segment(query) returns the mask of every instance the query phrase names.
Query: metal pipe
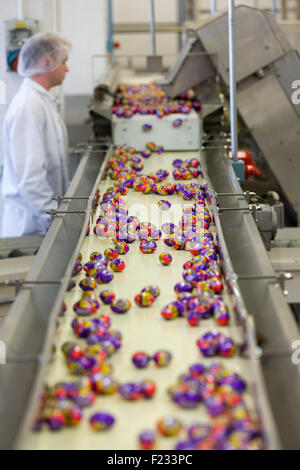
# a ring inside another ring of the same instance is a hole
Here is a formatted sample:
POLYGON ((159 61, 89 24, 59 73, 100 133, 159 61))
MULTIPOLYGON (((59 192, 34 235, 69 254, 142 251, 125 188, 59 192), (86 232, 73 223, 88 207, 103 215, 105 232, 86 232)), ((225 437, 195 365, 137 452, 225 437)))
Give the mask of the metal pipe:
POLYGON ((228 19, 229 41, 229 63, 230 85, 230 100, 231 134, 231 145, 232 157, 233 161, 238 161, 237 148, 238 148, 237 137, 237 118, 236 95, 236 74, 235 51, 235 9, 234 0, 228 0, 228 19))
POLYGON ((211 14, 215 14, 217 13, 217 9, 216 0, 211 0, 211 14))
POLYGON ((277 1, 275 0, 271 0, 271 11, 272 15, 274 15, 275 17, 277 10, 277 1))
POLYGON ((151 33, 152 43, 152 55, 156 55, 156 47, 155 28, 155 13, 154 0, 150 0, 150 13, 151 17, 150 22, 151 33))
POLYGON ((53 32, 58 32, 58 15, 57 0, 52 0, 52 28, 53 32))
MULTIPOLYGON (((59 0, 52 0, 52 31, 55 33, 60 31, 60 20, 59 15, 60 11, 58 3, 59 0)), ((62 83, 57 89, 55 92, 55 97, 56 99, 59 112, 63 120, 65 117, 65 103, 64 90, 64 86, 62 83)))
POLYGON ((113 41, 114 34, 113 15, 113 0, 107 0, 107 18, 108 24, 107 43, 107 51, 112 57, 114 50, 114 39, 113 41))
POLYGON ((24 7, 23 0, 18 0, 18 20, 24 20, 24 7))
MULTIPOLYGON (((186 8, 185 1, 183 0, 177 0, 178 5, 178 23, 180 27, 182 27, 186 19, 186 8)), ((182 31, 179 31, 178 36, 178 51, 179 53, 182 48, 183 42, 182 34, 182 31)))

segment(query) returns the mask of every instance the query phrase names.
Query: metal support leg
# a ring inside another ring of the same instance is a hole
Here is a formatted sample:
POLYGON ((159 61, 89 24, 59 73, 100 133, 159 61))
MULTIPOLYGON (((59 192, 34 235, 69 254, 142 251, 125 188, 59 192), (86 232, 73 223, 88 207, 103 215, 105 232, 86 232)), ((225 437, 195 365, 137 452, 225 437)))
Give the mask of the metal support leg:
POLYGON ((242 183, 245 179, 244 162, 238 160, 238 150, 237 127, 237 115, 236 92, 236 74, 235 51, 235 34, 236 30, 235 17, 235 4, 234 0, 228 0, 228 20, 229 42, 229 65, 230 97, 230 110, 231 132, 231 141, 232 163, 233 168, 237 176, 242 183))
MULTIPOLYGON (((186 19, 186 7, 185 0, 177 0, 178 6, 178 23, 181 27, 183 25, 186 19)), ((179 53, 182 48, 183 43, 182 36, 182 32, 179 32, 178 35, 178 51, 179 53)))
POLYGON ((276 16, 277 10, 277 1, 275 0, 271 0, 271 11, 272 15, 276 16))
POLYGON ((147 59, 147 67, 148 71, 153 72, 160 72, 163 70, 162 57, 162 56, 157 55, 156 43, 155 26, 155 9, 154 0, 150 0, 150 28, 151 32, 152 48, 152 55, 148 56, 147 59))
POLYGON ((282 0, 281 4, 282 14, 282 20, 286 20, 287 18, 287 0, 282 0))
POLYGON ((228 18, 229 40, 229 62, 230 84, 230 109, 231 131, 231 137, 232 157, 233 161, 237 161, 237 119, 236 96, 236 74, 235 51, 235 19, 234 0, 229 0, 228 18))
POLYGON ((217 9, 216 0, 211 0, 211 14, 215 14, 217 13, 217 9))
POLYGON ((155 13, 154 0, 150 0, 150 16, 151 14, 150 23, 151 32, 152 48, 152 55, 156 55, 156 46, 155 27, 155 13))
POLYGON ((107 53, 110 54, 111 58, 111 63, 113 62, 114 44, 114 38, 113 40, 114 35, 113 16, 113 0, 107 0, 107 18, 108 24, 107 45, 107 53))

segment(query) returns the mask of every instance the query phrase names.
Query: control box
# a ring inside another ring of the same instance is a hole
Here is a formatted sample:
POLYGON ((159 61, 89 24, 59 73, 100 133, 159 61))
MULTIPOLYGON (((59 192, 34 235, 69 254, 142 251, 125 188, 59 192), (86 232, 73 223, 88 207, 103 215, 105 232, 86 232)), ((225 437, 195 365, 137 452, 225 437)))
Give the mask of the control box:
POLYGON ((17 71, 18 60, 19 52, 25 41, 38 32, 38 22, 35 20, 29 20, 13 20, 5 21, 6 45, 7 71, 17 71))

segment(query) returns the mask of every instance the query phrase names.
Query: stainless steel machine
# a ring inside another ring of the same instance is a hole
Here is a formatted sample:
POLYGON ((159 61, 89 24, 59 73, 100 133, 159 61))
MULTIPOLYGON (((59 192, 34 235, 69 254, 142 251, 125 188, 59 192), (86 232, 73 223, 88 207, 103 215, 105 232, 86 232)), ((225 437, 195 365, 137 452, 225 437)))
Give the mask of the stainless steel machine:
MULTIPOLYGON (((236 11, 236 31, 237 105, 241 126, 245 128, 257 146, 257 157, 261 154, 264 161, 265 171, 269 172, 270 188, 278 190, 295 225, 300 208, 300 194, 298 180, 300 133, 299 129, 300 119, 298 100, 293 98, 297 92, 297 81, 300 75, 300 60, 298 52, 293 50, 271 14, 246 6, 237 6, 236 11)), ((227 36, 227 13, 216 18, 192 32, 175 65, 161 85, 170 97, 176 96, 189 87, 194 88, 205 109, 206 105, 217 104, 219 90, 227 97, 229 84, 229 66, 227 36), (220 78, 220 90, 216 89, 215 82, 216 75, 220 78)))

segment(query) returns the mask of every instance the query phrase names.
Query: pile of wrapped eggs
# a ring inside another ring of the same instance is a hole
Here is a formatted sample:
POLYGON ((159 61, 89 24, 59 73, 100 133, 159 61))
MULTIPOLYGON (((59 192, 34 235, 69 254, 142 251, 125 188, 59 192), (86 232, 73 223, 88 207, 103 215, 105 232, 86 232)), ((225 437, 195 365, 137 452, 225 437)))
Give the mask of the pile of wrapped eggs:
POLYGON ((242 396, 246 388, 246 383, 238 374, 230 371, 219 362, 215 362, 206 368, 202 363, 197 363, 190 366, 188 373, 181 374, 176 382, 169 387, 168 393, 172 401, 181 408, 190 409, 197 408, 200 404, 204 405, 209 416, 213 418, 219 417, 223 415, 235 417, 239 416, 242 410, 246 417, 248 416, 247 408, 242 396))
MULTIPOLYGON (((194 90, 189 90, 177 99, 173 100, 169 99, 165 92, 156 84, 153 82, 149 84, 135 85, 123 83, 119 85, 116 94, 114 105, 112 109, 113 114, 118 117, 129 118, 136 114, 145 115, 156 115, 159 119, 167 115, 180 113, 183 114, 189 114, 194 108, 198 113, 201 109, 201 105, 195 98, 194 90)), ((151 130, 146 127, 145 131, 151 130)), ((178 127, 177 123, 174 127, 178 127)))

